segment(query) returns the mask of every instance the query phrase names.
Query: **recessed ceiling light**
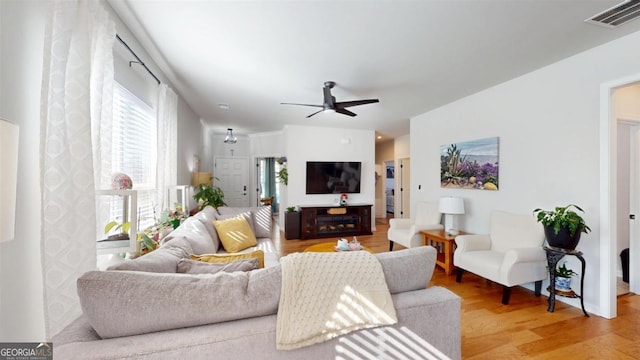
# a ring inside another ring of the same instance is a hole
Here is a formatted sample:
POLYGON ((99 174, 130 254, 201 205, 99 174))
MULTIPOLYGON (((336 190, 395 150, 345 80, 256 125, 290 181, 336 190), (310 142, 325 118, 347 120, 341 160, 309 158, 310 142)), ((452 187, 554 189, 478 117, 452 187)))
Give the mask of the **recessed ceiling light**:
POLYGON ((219 108, 221 109, 228 110, 230 107, 228 103, 218 103, 219 108))
POLYGON ((378 134, 377 139, 382 139, 382 137, 383 136, 379 135, 378 134))

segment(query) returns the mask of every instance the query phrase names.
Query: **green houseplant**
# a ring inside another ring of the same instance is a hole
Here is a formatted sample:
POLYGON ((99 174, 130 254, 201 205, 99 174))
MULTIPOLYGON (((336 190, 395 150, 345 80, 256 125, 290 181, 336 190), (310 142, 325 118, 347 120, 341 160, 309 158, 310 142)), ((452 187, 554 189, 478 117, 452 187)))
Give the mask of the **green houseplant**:
POLYGON ((553 210, 545 210, 538 208, 533 211, 538 222, 542 223, 547 240, 550 246, 560 248, 569 249, 574 250, 580 239, 582 233, 588 234, 591 230, 582 217, 576 212, 570 209, 574 208, 580 212, 584 212, 582 208, 573 204, 562 207, 557 207, 553 210))
POLYGON ((131 226, 131 222, 126 222, 120 223, 116 221, 111 221, 105 225, 104 232, 106 235, 113 230, 115 231, 120 230, 120 233, 108 236, 108 240, 124 240, 129 239, 128 233, 131 226))
POLYGON ((200 209, 202 209, 208 205, 217 208, 221 206, 225 206, 226 204, 223 199, 224 195, 223 191, 219 187, 202 184, 197 185, 197 191, 194 195, 194 199, 198 202, 203 201, 200 205, 200 209))
POLYGON ((284 167, 280 169, 280 170, 277 174, 277 176, 282 184, 286 186, 288 185, 288 171, 286 167, 284 167))
POLYGON ((566 292, 571 290, 570 286, 571 282, 571 277, 578 274, 571 269, 566 267, 566 261, 561 266, 556 268, 554 272, 555 278, 555 289, 566 292))

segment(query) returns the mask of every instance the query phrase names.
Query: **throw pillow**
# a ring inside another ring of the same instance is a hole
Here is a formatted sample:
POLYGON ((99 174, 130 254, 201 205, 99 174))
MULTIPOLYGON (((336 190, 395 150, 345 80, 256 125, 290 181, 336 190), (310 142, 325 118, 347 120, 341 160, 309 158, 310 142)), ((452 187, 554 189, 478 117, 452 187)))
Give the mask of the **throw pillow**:
POLYGON ((254 223, 254 214, 252 208, 238 207, 219 207, 217 210, 219 215, 215 217, 218 220, 223 220, 235 217, 240 216, 244 217, 250 225, 252 231, 256 234, 254 223))
POLYGON ((225 220, 214 221, 214 225, 217 231, 223 246, 226 251, 230 253, 234 253, 257 245, 257 240, 246 219, 240 216, 225 220))
POLYGON ((258 259, 260 268, 264 268, 264 252, 261 250, 251 252, 238 254, 209 254, 199 255, 191 254, 190 256, 192 260, 196 260, 205 262, 210 263, 228 263, 240 260, 256 258, 258 259))
POLYGON ((259 268, 259 261, 256 257, 251 259, 246 259, 224 264, 225 263, 210 263, 187 259, 182 259, 178 262, 177 269, 177 273, 194 274, 214 274, 220 272, 250 271, 259 268))

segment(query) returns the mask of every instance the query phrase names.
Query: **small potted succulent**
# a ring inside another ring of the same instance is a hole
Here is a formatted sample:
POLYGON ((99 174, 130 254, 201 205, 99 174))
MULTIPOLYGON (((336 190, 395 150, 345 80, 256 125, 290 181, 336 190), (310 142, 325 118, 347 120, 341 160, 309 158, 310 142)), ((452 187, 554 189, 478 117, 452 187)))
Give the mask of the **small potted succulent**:
POLYGON ((562 207, 557 207, 553 210, 545 210, 538 208, 533 211, 538 221, 543 224, 545 234, 548 244, 553 247, 574 250, 580 239, 582 233, 588 234, 591 230, 586 224, 583 218, 577 213, 571 209, 572 207, 581 212, 584 212, 582 208, 573 204, 562 207))
POLYGON ((555 289, 560 291, 567 292, 571 291, 571 277, 578 274, 571 269, 566 267, 566 261, 560 267, 555 268, 555 289))

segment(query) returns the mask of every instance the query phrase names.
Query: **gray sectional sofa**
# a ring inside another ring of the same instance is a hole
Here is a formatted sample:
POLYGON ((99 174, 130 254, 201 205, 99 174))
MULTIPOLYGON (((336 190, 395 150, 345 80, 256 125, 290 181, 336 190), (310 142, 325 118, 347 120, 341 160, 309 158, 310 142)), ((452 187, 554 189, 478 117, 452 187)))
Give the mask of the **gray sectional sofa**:
POLYGON ((436 254, 432 247, 422 247, 374 255, 381 263, 387 285, 391 293, 398 321, 394 326, 359 330, 325 342, 294 350, 276 350, 276 320, 282 280, 280 265, 265 258, 265 268, 246 272, 221 272, 214 274, 177 274, 174 269, 180 257, 193 250, 192 238, 178 232, 157 250, 140 258, 137 262, 143 262, 145 257, 156 254, 146 265, 138 269, 95 271, 88 272, 78 279, 78 289, 83 315, 53 337, 54 357, 61 359, 300 359, 369 358, 399 358, 401 353, 411 358, 460 358, 460 299, 445 288, 433 286, 427 287, 434 269, 436 254))

